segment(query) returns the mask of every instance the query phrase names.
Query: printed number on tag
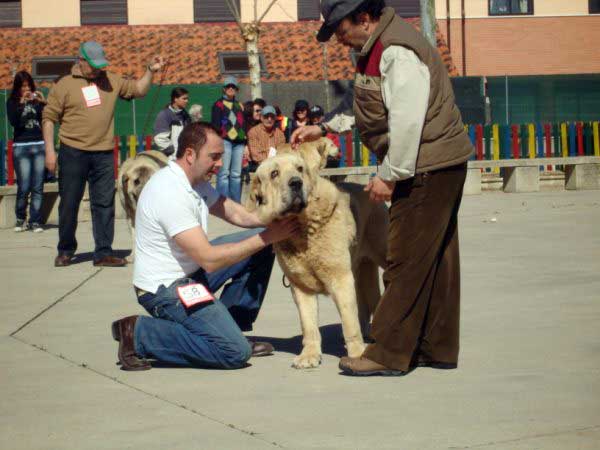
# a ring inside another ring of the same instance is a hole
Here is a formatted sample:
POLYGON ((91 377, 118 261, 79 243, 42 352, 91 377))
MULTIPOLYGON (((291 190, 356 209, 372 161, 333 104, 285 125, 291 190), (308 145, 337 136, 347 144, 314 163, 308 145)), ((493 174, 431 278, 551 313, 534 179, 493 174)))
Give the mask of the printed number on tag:
POLYGON ((188 308, 194 306, 194 305, 211 301, 214 301, 214 298, 211 293, 207 290, 205 286, 199 283, 195 283, 182 286, 178 286, 177 291, 178 295, 182 303, 188 308))
POLYGON ((100 95, 97 86, 93 84, 82 88, 84 98, 87 107, 91 107, 96 106, 101 104, 100 95))
POLYGON ((277 152, 277 151, 274 147, 270 147, 269 150, 268 156, 269 158, 275 156, 276 156, 277 152))

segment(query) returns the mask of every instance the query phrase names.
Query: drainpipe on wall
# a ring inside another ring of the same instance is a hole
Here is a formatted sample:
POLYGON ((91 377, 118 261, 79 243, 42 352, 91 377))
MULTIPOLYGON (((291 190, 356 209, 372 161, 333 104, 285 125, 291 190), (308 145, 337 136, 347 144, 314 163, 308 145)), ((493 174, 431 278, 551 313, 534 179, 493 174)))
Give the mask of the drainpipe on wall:
POLYGON ((465 34, 466 36, 465 30, 466 26, 465 13, 465 0, 461 0, 461 31, 462 35, 461 39, 462 43, 462 67, 463 71, 462 75, 467 77, 466 60, 466 49, 465 34))

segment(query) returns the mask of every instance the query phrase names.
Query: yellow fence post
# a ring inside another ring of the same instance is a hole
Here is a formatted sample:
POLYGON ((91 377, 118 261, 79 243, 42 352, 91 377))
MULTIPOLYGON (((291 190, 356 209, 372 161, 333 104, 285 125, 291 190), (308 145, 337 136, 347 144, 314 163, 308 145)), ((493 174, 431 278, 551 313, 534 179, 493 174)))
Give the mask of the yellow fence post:
POLYGON ((528 127, 529 136, 528 137, 528 142, 529 158, 532 159, 536 158, 536 144, 535 125, 533 124, 529 124, 528 127))
POLYGON ((600 141, 599 122, 597 122, 599 121, 593 122, 593 133, 594 151, 594 155, 596 156, 600 156, 600 141))
POLYGON ((129 138, 129 156, 130 158, 134 158, 136 156, 136 152, 137 140, 135 135, 131 135, 129 138))
POLYGON ((369 151, 366 147, 365 145, 361 145, 361 165, 367 167, 365 166, 369 166, 369 160, 370 156, 369 151))
POLYGON ((568 143, 567 124, 565 123, 561 123, 560 127, 561 131, 561 138, 562 156, 564 157, 568 157, 569 153, 568 143))
MULTIPOLYGON (((493 124, 492 127, 492 138, 493 142, 492 149, 492 159, 495 160, 499 160, 500 158, 500 153, 499 130, 499 125, 497 124, 493 124)), ((499 173, 499 168, 495 167, 497 168, 493 168, 493 173, 499 173)))

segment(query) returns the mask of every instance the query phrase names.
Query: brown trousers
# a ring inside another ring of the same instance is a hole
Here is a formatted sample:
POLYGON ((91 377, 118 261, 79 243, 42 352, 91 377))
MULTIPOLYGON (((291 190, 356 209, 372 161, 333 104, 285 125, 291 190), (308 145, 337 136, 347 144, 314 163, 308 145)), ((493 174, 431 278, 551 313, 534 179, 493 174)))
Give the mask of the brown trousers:
POLYGON ((371 335, 375 342, 367 347, 363 356, 388 367, 399 370, 406 370, 420 362, 457 363, 459 348, 460 282, 459 248, 457 220, 466 173, 466 163, 451 167, 418 175, 409 180, 398 182, 392 197, 387 260, 388 266, 383 276, 385 289, 373 317, 371 335))

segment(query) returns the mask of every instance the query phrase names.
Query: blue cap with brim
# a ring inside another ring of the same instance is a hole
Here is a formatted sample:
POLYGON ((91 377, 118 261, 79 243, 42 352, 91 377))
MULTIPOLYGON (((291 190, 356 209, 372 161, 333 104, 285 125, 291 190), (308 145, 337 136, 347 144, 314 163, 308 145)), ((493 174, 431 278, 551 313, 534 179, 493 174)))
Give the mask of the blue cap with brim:
POLYGON ((80 51, 80 56, 86 60, 92 68, 96 69, 100 69, 105 67, 109 64, 105 56, 104 50, 100 44, 94 41, 88 41, 81 44, 79 51, 80 51))
POLYGON ((268 105, 263 108, 261 112, 262 116, 266 116, 270 114, 275 116, 277 115, 276 112, 275 108, 272 106, 268 105))
POLYGON ((239 87, 238 82, 236 78, 232 76, 227 76, 229 77, 226 77, 223 83, 223 87, 226 87, 232 85, 236 88, 238 88, 239 87))
POLYGON ((320 42, 327 42, 335 32, 341 21, 359 7, 366 0, 323 0, 321 3, 321 13, 324 19, 324 22, 317 35, 317 40, 320 42))

